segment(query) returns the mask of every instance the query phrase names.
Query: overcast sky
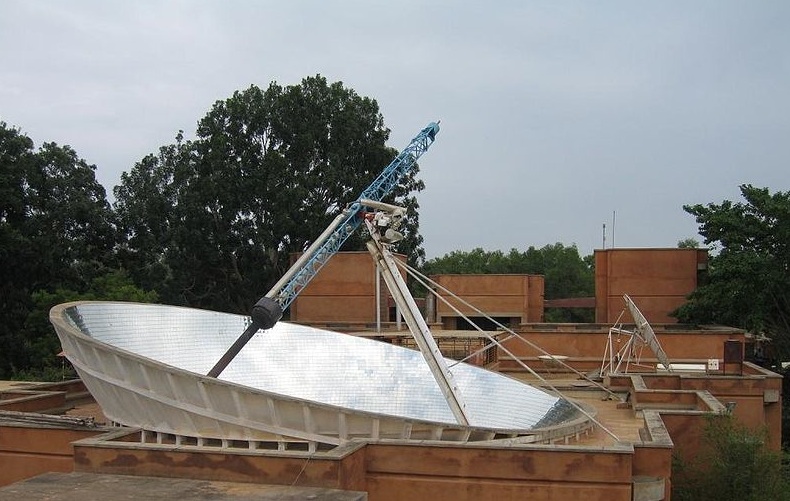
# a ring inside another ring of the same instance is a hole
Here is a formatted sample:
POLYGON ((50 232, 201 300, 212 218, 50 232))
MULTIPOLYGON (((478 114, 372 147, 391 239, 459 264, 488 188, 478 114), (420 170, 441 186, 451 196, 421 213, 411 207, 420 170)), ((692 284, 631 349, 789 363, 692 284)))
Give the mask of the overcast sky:
POLYGON ((603 223, 607 225, 607 247, 675 247, 679 239, 699 238, 695 220, 681 209, 684 204, 740 200, 738 185, 747 183, 777 191, 790 190, 790 3, 786 1, 508 1, 492 2, 406 1, 70 1, 0 0, 0 120, 19 128, 39 146, 47 140, 70 145, 90 164, 109 193, 140 158, 173 141, 179 128, 192 138, 197 124, 215 102, 253 84, 265 88, 272 80, 287 86, 319 73, 377 101, 391 134, 390 145, 400 150, 429 122, 441 119, 441 135, 419 162, 426 189, 419 195, 421 226, 429 259, 454 250, 525 248, 555 243, 576 244, 583 256, 603 246, 603 223))

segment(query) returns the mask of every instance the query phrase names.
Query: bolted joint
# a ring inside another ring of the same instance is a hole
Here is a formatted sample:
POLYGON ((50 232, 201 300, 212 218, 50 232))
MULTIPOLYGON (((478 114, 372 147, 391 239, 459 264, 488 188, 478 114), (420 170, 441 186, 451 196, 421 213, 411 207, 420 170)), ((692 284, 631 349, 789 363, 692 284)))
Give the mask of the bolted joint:
POLYGON ((271 298, 264 296, 253 307, 251 315, 254 323, 264 330, 272 328, 282 317, 284 311, 278 302, 271 298))

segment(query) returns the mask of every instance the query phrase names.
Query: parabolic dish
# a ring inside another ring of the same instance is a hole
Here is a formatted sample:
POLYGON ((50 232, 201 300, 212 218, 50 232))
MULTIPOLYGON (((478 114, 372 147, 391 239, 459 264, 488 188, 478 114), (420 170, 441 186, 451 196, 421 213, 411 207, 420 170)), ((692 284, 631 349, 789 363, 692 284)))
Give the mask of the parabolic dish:
POLYGON ((54 306, 50 315, 66 355, 109 418, 122 424, 171 433, 231 439, 261 439, 267 434, 285 435, 334 444, 355 436, 466 440, 535 434, 535 430, 560 428, 587 419, 579 410, 563 398, 511 378, 471 365, 447 360, 466 406, 469 426, 459 426, 420 352, 386 343, 280 321, 271 330, 259 331, 217 379, 204 376, 249 323, 248 317, 196 309, 146 304, 101 302, 77 302, 54 306))

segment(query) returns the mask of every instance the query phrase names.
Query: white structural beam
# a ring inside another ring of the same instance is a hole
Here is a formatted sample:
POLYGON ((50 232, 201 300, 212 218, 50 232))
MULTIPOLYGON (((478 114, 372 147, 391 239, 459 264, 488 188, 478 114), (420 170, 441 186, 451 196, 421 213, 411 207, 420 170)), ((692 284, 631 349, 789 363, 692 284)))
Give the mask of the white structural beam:
POLYGON ((383 242, 376 226, 367 219, 365 223, 372 237, 367 244, 369 251, 381 268, 383 277, 415 340, 452 412, 459 424, 464 425, 469 425, 464 402, 461 396, 457 385, 430 331, 406 285, 388 248, 383 242))

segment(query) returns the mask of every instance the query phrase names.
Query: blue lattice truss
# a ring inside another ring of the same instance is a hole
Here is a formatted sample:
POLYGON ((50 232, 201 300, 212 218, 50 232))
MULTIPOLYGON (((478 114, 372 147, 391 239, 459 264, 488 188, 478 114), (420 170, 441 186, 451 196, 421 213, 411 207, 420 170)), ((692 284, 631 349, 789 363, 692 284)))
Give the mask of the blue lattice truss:
POLYGON ((367 199, 379 202, 394 190, 402 179, 411 172, 419 157, 429 149, 439 131, 439 123, 432 122, 419 133, 395 158, 360 196, 343 211, 344 218, 334 231, 330 233, 304 264, 280 290, 272 290, 266 295, 278 301, 284 311, 331 258, 362 222, 360 214, 362 207, 361 200, 367 199))

